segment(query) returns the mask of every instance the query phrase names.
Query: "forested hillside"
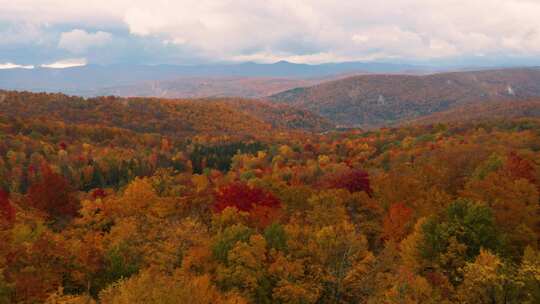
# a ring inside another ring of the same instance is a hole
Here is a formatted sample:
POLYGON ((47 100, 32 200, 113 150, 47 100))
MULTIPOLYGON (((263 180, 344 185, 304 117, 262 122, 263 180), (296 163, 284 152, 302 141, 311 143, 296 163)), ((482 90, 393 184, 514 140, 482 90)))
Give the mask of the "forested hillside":
POLYGON ((378 127, 444 111, 471 104, 499 101, 518 101, 532 97, 540 97, 540 69, 512 69, 447 73, 422 76, 406 75, 362 75, 324 83, 311 87, 294 89, 273 95, 269 98, 277 103, 281 103, 290 105, 317 113, 340 125, 353 126, 360 126, 366 128, 378 127))
POLYGON ((532 117, 540 117, 540 99, 525 99, 518 102, 514 101, 489 102, 483 103, 476 103, 458 107, 445 111, 434 113, 430 115, 422 116, 418 118, 403 122, 404 124, 408 123, 421 124, 431 124, 441 122, 477 121, 482 121, 507 118, 532 117))
POLYGON ((35 93, 8 91, 0 91, 0 112, 12 117, 25 118, 41 118, 50 119, 67 123, 88 124, 122 128, 136 132, 157 133, 174 136, 185 136, 203 133, 217 135, 262 135, 274 128, 288 129, 289 128, 319 131, 334 127, 327 120, 303 110, 299 110, 285 106, 278 106, 252 100, 232 99, 177 99, 137 98, 101 97, 88 99, 60 94, 35 93))
POLYGON ((540 303, 539 199, 540 181, 540 119, 523 117, 442 123, 365 131, 358 130, 315 132, 277 128, 254 118, 262 108, 249 109, 254 104, 213 102, 193 104, 189 101, 103 98, 86 100, 60 95, 3 92, 0 107, 0 303, 388 303, 540 303))

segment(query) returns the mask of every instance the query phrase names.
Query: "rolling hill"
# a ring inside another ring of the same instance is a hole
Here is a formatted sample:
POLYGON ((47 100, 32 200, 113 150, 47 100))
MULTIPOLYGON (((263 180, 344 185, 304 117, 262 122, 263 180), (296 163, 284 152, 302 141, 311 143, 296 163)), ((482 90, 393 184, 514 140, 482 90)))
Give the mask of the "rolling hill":
POLYGON ((526 117, 540 117, 540 99, 531 99, 533 100, 513 101, 504 101, 484 103, 476 103, 458 107, 445 111, 431 114, 407 121, 405 124, 417 124, 424 125, 438 123, 471 122, 472 121, 477 122, 482 121, 502 119, 508 119, 526 117))
POLYGON ((540 96, 540 69, 536 68, 528 69, 509 69, 445 73, 428 75, 362 75, 324 83, 310 87, 293 89, 270 96, 270 100, 279 104, 286 104, 311 111, 329 119, 339 125, 369 128, 397 123, 471 104, 504 101, 518 101, 534 97, 540 96))
POLYGON ((61 94, 0 91, 0 114, 18 119, 35 118, 54 120, 70 124, 86 124, 120 128, 143 133, 159 133, 171 136, 188 136, 198 134, 213 134, 258 135, 275 130, 288 129, 319 131, 334 127, 327 120, 306 111, 292 108, 288 106, 276 105, 253 100, 228 98, 199 100, 183 99, 135 98, 106 97, 92 98, 88 99, 61 94))
POLYGON ((115 86, 98 89, 88 94, 97 96, 110 95, 129 97, 135 96, 140 97, 185 98, 231 97, 256 98, 263 97, 286 90, 302 86, 312 86, 335 78, 312 78, 308 79, 290 78, 250 77, 183 77, 178 79, 164 80, 146 81, 139 83, 115 86))
POLYGON ((55 92, 88 97, 110 94, 128 96, 146 96, 179 98, 225 96, 254 97, 259 91, 253 88, 268 84, 269 90, 263 89, 264 96, 294 87, 310 85, 315 83, 298 83, 275 89, 276 83, 285 83, 284 79, 294 82, 300 79, 313 79, 330 77, 336 75, 355 73, 391 73, 413 71, 433 71, 434 67, 428 67, 400 64, 352 62, 321 64, 317 65, 299 64, 283 61, 269 64, 253 63, 224 63, 197 65, 137 65, 127 64, 105 65, 90 65, 58 69, 39 67, 31 69, 0 69, 0 89, 39 92, 55 92), (259 79, 258 84, 245 84, 245 78, 259 79), (241 86, 247 86, 253 89, 244 90, 241 86), (164 90, 172 93, 163 95, 164 90))

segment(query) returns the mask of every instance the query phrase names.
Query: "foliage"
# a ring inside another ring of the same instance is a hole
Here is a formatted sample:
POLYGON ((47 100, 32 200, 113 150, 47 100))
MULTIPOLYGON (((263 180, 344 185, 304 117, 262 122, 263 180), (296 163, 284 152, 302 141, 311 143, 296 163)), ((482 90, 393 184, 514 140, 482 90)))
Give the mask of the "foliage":
POLYGON ((217 212, 221 212, 226 208, 232 207, 244 212, 248 212, 256 224, 262 227, 265 227, 273 221, 278 219, 281 203, 277 197, 270 192, 263 189, 251 187, 243 183, 236 182, 219 189, 216 195, 216 202, 214 207, 217 212))
POLYGON ((423 226, 424 240, 422 247, 423 254, 426 258, 433 259, 437 258, 448 249, 449 241, 452 237, 467 247, 465 258, 470 260, 477 256, 481 248, 497 251, 499 248, 501 240, 496 228, 492 213, 488 207, 469 201, 461 199, 454 202, 450 205, 444 213, 437 217, 430 218, 423 226))
POLYGON ((256 142, 247 144, 242 142, 237 143, 232 143, 224 145, 209 147, 199 145, 195 146, 192 153, 190 154, 190 158, 194 173, 202 173, 204 169, 208 168, 215 169, 222 171, 228 171, 231 165, 233 156, 238 153, 245 154, 249 153, 254 154, 265 149, 265 147, 262 143, 256 142))
POLYGON ((531 118, 417 125, 371 130, 335 130, 321 134, 281 128, 283 124, 301 125, 301 113, 274 111, 269 116, 290 115, 284 122, 255 121, 246 112, 265 112, 244 101, 232 106, 233 101, 193 101, 107 98, 85 99, 63 95, 8 92, 0 111, 0 303, 532 303, 540 302, 539 257, 540 121, 531 118))
POLYGON ((362 170, 356 169, 349 169, 342 172, 337 173, 332 176, 326 178, 329 180, 327 182, 331 188, 342 188, 346 189, 351 192, 365 191, 368 195, 372 195, 372 190, 370 186, 370 182, 368 173, 362 170))
POLYGON ((13 206, 11 204, 9 200, 9 194, 6 192, 0 189, 0 223, 4 223, 8 224, 12 223, 15 219, 15 210, 13 206))
POLYGON ((50 219, 57 221, 73 217, 77 214, 78 206, 78 202, 72 193, 71 187, 66 179, 61 175, 52 171, 53 170, 49 167, 45 165, 41 167, 41 180, 32 184, 28 190, 28 197, 29 205, 46 213, 50 219))

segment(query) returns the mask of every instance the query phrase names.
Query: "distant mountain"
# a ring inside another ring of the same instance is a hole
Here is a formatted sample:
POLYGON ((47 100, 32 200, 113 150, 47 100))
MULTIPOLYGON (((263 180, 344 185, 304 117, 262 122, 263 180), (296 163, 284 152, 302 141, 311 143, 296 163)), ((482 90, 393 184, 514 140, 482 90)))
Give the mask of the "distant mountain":
POLYGON ((160 133, 165 135, 179 137, 199 134, 222 135, 244 135, 259 136, 275 130, 305 130, 319 132, 334 127, 331 123, 317 115, 283 105, 276 105, 254 100, 227 98, 202 100, 198 99, 123 98, 113 97, 83 98, 61 94, 20 92, 12 91, 0 91, 0 115, 21 119, 40 119, 60 121, 67 124, 86 125, 99 125, 107 127, 114 127, 142 133, 160 133))
POLYGON ((443 111, 470 104, 509 100, 520 100, 540 96, 540 69, 536 68, 510 69, 458 72, 427 75, 362 75, 324 83, 306 88, 297 88, 273 95, 268 98, 277 104, 286 104, 311 111, 329 119, 339 125, 365 127, 369 128, 391 124, 443 111))
POLYGON ((134 84, 103 88, 97 90, 91 95, 106 96, 111 95, 129 97, 135 96, 144 97, 185 98, 229 97, 259 98, 297 87, 315 85, 331 78, 304 79, 290 78, 247 77, 246 77, 186 77, 172 80, 148 81, 134 84))
MULTIPOLYGON (((283 61, 271 64, 245 63, 183 66, 179 65, 111 65, 107 66, 91 65, 61 69, 44 68, 26 69, 0 69, 0 89, 17 90, 25 90, 37 92, 59 92, 83 96, 97 96, 106 93, 119 93, 132 96, 138 94, 155 96, 159 93, 148 88, 154 83, 166 88, 172 86, 178 88, 176 97, 202 96, 193 93, 202 79, 207 78, 204 82, 213 84, 216 88, 208 91, 209 96, 232 96, 232 94, 248 94, 238 96, 243 97, 254 96, 266 90, 244 91, 237 87, 242 84, 230 80, 249 77, 258 77, 261 83, 267 78, 284 78, 296 80, 326 77, 334 75, 352 73, 391 73, 413 71, 432 71, 430 67, 384 63, 366 63, 354 62, 316 65, 298 64, 283 61)), ((276 80, 269 80, 269 87, 274 87, 276 80)), ((309 84, 299 83, 295 86, 309 84)), ((280 90, 289 89, 285 87, 280 90)))

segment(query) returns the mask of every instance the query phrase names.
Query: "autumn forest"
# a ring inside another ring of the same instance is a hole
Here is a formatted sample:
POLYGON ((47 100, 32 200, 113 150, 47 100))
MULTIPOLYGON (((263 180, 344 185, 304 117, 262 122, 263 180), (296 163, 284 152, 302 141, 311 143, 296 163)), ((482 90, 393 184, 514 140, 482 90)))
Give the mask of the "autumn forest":
POLYGON ((527 114, 443 121, 432 120, 373 129, 335 129, 329 119, 287 106, 234 98, 197 100, 103 97, 86 99, 59 94, 0 91, 0 303, 119 303, 264 303, 540 303, 540 195, 540 118, 527 114))

